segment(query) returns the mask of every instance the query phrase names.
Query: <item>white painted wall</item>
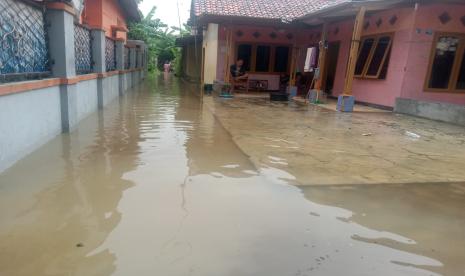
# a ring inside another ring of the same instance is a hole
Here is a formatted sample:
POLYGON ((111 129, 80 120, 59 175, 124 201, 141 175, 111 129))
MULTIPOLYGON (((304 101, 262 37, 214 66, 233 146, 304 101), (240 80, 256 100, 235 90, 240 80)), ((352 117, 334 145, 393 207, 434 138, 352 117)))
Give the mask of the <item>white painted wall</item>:
POLYGON ((77 91, 76 95, 77 107, 77 120, 79 121, 86 117, 93 112, 95 112, 98 108, 97 84, 97 79, 92 80, 84 81, 78 83, 76 91, 77 91))
MULTIPOLYGON (((56 86, 47 88, 0 96, 0 173, 62 132, 61 102, 60 95, 60 86, 56 86)), ((71 107, 76 124, 94 112, 98 110, 98 91, 97 79, 78 82, 72 92, 71 107)), ((103 79, 104 106, 119 97, 119 74, 103 79)), ((140 82, 145 75, 144 73, 135 72, 131 72, 124 75, 126 89, 130 89, 132 85, 140 82)))
POLYGON ((210 23, 204 35, 203 42, 203 47, 205 50, 205 54, 204 77, 204 83, 208 84, 212 84, 217 78, 218 41, 218 24, 214 24, 210 23))
POLYGON ((104 94, 103 100, 103 104, 104 106, 119 96, 119 75, 113 75, 103 79, 103 96, 104 94))
POLYGON ((0 172, 6 169, 19 160, 38 148, 52 138, 61 133, 60 88, 57 86, 22 93, 0 96, 0 172))

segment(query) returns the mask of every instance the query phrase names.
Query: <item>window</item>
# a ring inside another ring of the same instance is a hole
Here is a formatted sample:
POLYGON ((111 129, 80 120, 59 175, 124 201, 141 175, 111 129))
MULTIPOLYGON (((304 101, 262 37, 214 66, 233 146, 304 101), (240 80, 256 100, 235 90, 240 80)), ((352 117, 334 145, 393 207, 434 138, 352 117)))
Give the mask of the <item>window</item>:
POLYGON ((257 46, 256 57, 256 62, 255 71, 258 72, 267 72, 269 71, 271 47, 269 46, 257 46))
POLYGON ((373 48, 374 43, 374 39, 372 38, 369 38, 362 40, 362 44, 360 52, 359 50, 358 58, 356 63, 355 72, 355 76, 362 76, 368 59, 372 48, 373 48))
POLYGON ((461 55, 464 57, 462 57, 461 64, 458 77, 456 89, 459 90, 465 90, 465 53, 461 55))
POLYGON ((242 59, 244 62, 244 66, 246 70, 246 71, 250 71, 251 66, 252 50, 252 45, 247 44, 243 44, 238 46, 238 50, 237 59, 242 59))
POLYGON ((245 65, 246 71, 255 72, 261 72, 280 73, 288 71, 289 56, 290 52, 290 47, 286 46, 265 45, 255 44, 238 44, 237 47, 237 59, 243 59, 245 65))
POLYGON ((361 40, 361 45, 358 56, 355 68, 355 76, 363 78, 384 79, 386 78, 390 55, 392 44, 392 34, 382 34, 374 36, 364 37, 361 40))
POLYGON ((384 62, 388 52, 388 48, 390 47, 391 41, 391 37, 387 36, 382 36, 384 37, 380 37, 373 53, 373 55, 370 63, 367 70, 366 75, 366 76, 378 78, 379 75, 382 68, 382 66, 381 66, 384 62))
POLYGON ((425 90, 444 92, 465 92, 465 35, 461 34, 452 34, 440 33, 435 36, 432 49, 425 90))
POLYGON ((276 47, 275 52, 275 57, 274 72, 287 72, 288 68, 289 54, 289 47, 285 47, 279 46, 281 47, 276 47))

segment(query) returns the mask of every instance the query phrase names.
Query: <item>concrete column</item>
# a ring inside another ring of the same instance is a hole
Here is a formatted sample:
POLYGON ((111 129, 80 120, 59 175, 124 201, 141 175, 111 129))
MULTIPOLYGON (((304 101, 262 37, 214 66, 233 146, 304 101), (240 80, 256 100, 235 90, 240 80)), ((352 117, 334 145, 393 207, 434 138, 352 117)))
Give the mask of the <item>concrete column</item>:
MULTIPOLYGON (((138 69, 141 68, 142 64, 142 51, 140 46, 136 48, 136 64, 138 69)), ((142 78, 142 71, 139 70, 134 73, 134 74, 136 77, 136 82, 139 83, 142 78)))
POLYGON ((48 28, 47 30, 49 38, 49 51, 51 62, 52 75, 55 77, 67 78, 76 76, 75 65, 74 36, 74 14, 61 9, 53 9, 49 8, 46 13, 46 17, 48 28))
POLYGON ((63 133, 67 133, 72 131, 75 128, 79 121, 78 118, 78 112, 77 93, 78 93, 76 84, 68 85, 60 85, 60 101, 61 109, 62 131, 63 133))
MULTIPOLYGON (((135 69, 136 65, 136 49, 135 47, 131 47, 130 49, 129 47, 130 64, 129 68, 131 69, 135 69)), ((129 73, 130 77, 130 83, 129 87, 134 87, 136 82, 135 77, 135 72, 131 72, 129 73)))
POLYGON ((144 45, 145 52, 143 53, 145 53, 144 58, 144 64, 145 70, 147 73, 148 69, 149 55, 149 50, 147 45, 144 45))
POLYGON ((106 72, 105 55, 105 31, 100 29, 93 29, 91 30, 92 42, 92 54, 94 65, 94 72, 97 73, 102 73, 106 72))
POLYGON ((145 79, 148 73, 148 62, 149 60, 148 55, 149 51, 148 53, 148 48, 147 44, 144 44, 144 68, 143 73, 144 79, 145 79))
MULTIPOLYGON (((74 19, 73 8, 65 4, 61 5, 48 5, 46 15, 47 29, 49 41, 49 51, 51 63, 52 76, 59 78, 72 78, 76 76, 75 63, 74 30, 74 19)), ((62 128, 62 132, 70 132, 76 125, 78 121, 77 114, 76 85, 69 85, 65 84, 60 86, 60 101, 62 128)))
MULTIPOLYGON (((116 69, 122 71, 125 69, 124 66, 124 41, 122 40, 117 40, 116 43, 116 69)), ((119 94, 121 97, 124 93, 124 74, 119 73, 121 74, 117 75, 119 76, 119 82, 118 84, 119 94)))
POLYGON ((144 44, 141 48, 141 65, 144 69, 146 66, 146 48, 144 44))
MULTIPOLYGON (((105 50, 105 42, 106 44, 105 35, 105 31, 100 29, 91 29, 92 43, 92 54, 94 65, 94 73, 106 73, 105 50)), ((104 104, 104 95, 103 78, 99 77, 97 80, 97 90, 98 108, 103 110, 104 104)))
POLYGON ((203 46, 205 50, 204 70, 203 75, 204 73, 204 84, 213 84, 217 77, 216 75, 217 71, 218 47, 218 41, 219 25, 217 24, 210 23, 204 35, 203 40, 203 46))
POLYGON ((130 49, 129 47, 130 63, 130 69, 135 69, 136 67, 136 49, 135 47, 131 47, 130 49))

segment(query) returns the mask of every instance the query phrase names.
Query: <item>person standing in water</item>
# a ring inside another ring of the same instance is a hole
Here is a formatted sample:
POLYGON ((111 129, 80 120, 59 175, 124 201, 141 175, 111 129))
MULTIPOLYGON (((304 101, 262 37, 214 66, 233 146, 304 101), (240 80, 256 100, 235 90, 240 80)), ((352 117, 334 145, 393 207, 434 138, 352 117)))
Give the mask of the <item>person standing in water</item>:
POLYGON ((171 65, 170 61, 167 60, 164 64, 164 72, 166 73, 170 73, 171 69, 171 65))

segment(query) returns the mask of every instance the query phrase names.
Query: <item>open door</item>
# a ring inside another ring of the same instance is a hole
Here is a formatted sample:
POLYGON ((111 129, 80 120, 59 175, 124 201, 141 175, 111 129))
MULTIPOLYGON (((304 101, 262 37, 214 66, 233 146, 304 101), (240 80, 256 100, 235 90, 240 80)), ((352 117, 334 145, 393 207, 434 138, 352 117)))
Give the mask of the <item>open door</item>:
POLYGON ((331 95, 334 87, 334 85, 336 74, 338 59, 339 52, 340 48, 340 42, 329 42, 328 47, 326 59, 326 67, 323 85, 323 90, 329 95, 331 95))

